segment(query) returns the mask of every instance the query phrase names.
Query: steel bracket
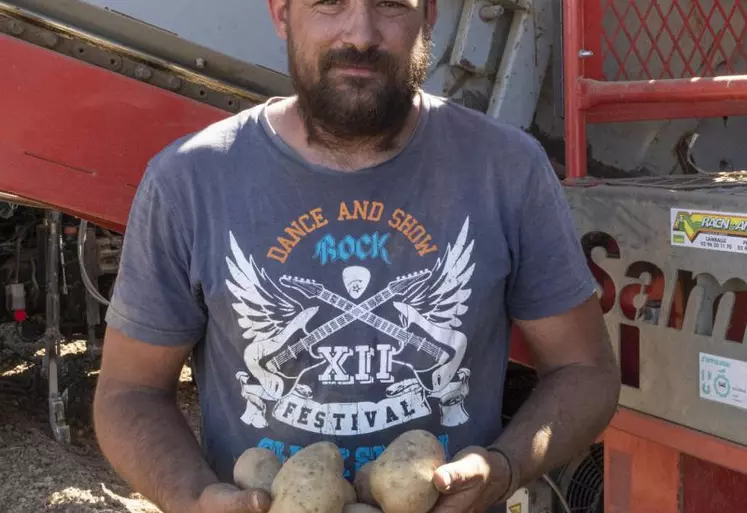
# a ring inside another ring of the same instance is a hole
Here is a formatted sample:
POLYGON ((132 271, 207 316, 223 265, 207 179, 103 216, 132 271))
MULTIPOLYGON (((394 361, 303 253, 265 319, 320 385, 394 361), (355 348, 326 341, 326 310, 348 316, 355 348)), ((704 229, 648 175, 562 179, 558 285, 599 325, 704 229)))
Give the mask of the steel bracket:
POLYGON ((58 346, 61 337, 59 326, 60 307, 59 284, 59 260, 61 213, 53 210, 47 210, 46 217, 48 243, 47 252, 48 256, 47 269, 47 301, 45 343, 44 372, 48 382, 49 422, 52 432, 56 440, 61 443, 70 443, 70 429, 66 422, 64 394, 60 396, 59 389, 58 346))

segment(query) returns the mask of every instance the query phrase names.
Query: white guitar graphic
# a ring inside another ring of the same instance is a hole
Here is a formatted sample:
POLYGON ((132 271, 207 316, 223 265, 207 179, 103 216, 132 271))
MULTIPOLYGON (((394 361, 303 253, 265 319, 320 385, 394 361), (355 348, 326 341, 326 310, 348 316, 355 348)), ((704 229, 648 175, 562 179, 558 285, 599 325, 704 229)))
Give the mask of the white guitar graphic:
POLYGON ((298 356, 307 351, 315 359, 323 359, 313 353, 312 348, 320 342, 374 309, 390 300, 396 295, 402 294, 421 281, 430 277, 430 271, 425 270, 395 279, 384 289, 359 305, 354 305, 348 310, 291 343, 291 339, 300 331, 306 332, 305 327, 308 321, 316 312, 317 308, 308 308, 276 335, 266 340, 250 344, 245 351, 244 356, 248 369, 257 379, 268 396, 274 399, 279 399, 288 391, 292 390, 303 374, 315 367, 298 363, 298 356))
MULTIPOLYGON (((369 311, 359 316, 360 320, 379 331, 393 338, 399 343, 399 348, 393 353, 399 356, 408 345, 427 358, 410 358, 397 360, 413 370, 420 385, 428 391, 437 391, 450 382, 456 373, 466 350, 466 337, 458 331, 436 327, 410 306, 402 305, 400 311, 404 310, 414 323, 424 331, 426 336, 419 336, 369 311)), ((356 311, 357 305, 337 294, 330 291, 314 280, 285 276, 280 278, 280 284, 296 289, 310 299, 318 298, 330 305, 346 312, 356 311)))
MULTIPOLYGON (((299 383, 301 376, 310 369, 327 362, 313 349, 318 343, 353 322, 363 322, 398 341, 397 363, 410 367, 417 377, 413 381, 449 407, 454 387, 463 387, 469 375, 469 369, 463 367, 468 341, 461 328, 461 317, 467 313, 471 289, 467 287, 475 268, 472 258, 475 240, 468 240, 469 222, 467 217, 454 244, 450 243, 431 269, 396 279, 383 290, 357 305, 317 283, 299 278, 284 277, 280 286, 258 266, 252 256, 245 257, 233 234, 229 233, 231 253, 225 258, 230 275, 225 284, 235 299, 232 305, 237 314, 237 322, 245 341, 244 360, 246 371, 240 370, 236 372, 247 408, 241 418, 246 424, 259 428, 267 426, 266 402, 275 402, 287 397, 294 391, 310 398, 319 392, 299 383), (312 296, 342 311, 339 315, 310 332, 305 328, 320 308, 316 306, 305 306, 289 294, 291 290, 300 291, 306 300, 312 296), (388 321, 372 311, 395 297, 392 305, 399 313, 399 322, 388 321)), ((355 301, 364 292, 370 276, 359 269, 349 269, 342 277, 348 293, 355 301)), ((463 413, 460 419, 450 414, 448 423, 461 422, 466 418, 463 413)), ((456 396, 467 396, 466 389, 456 396)))

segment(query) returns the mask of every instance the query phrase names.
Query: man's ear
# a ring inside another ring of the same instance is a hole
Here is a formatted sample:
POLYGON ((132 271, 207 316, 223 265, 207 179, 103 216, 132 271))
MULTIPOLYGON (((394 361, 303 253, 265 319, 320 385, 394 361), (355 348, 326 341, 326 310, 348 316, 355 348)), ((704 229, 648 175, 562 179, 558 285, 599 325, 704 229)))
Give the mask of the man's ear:
POLYGON ((288 31, 288 16, 289 0, 267 0, 270 13, 275 29, 277 35, 283 40, 287 39, 288 31))

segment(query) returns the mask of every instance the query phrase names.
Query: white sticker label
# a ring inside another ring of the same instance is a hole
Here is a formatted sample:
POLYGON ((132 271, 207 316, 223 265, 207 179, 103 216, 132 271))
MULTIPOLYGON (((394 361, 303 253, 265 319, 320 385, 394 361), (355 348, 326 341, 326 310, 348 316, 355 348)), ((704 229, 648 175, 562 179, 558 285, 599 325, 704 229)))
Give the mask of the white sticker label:
POLYGON ((670 241, 672 245, 705 249, 719 251, 747 254, 747 214, 741 213, 733 213, 672 208, 670 212, 670 241))
POLYGON ((747 410, 747 362, 721 357, 700 352, 700 398, 722 403, 747 410))
POLYGON ((507 513, 529 513, 529 494, 527 488, 519 488, 506 502, 507 507, 506 509, 507 513))

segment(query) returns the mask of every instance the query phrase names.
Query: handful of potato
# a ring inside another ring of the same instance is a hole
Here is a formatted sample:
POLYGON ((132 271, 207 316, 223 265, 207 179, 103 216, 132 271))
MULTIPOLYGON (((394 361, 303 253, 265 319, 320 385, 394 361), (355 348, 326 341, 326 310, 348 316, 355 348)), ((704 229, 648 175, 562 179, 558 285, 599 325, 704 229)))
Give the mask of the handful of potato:
POLYGON ((283 465, 273 452, 260 448, 251 448, 243 453, 234 465, 234 482, 242 489, 259 488, 268 492, 272 498, 271 513, 427 513, 436 503, 440 494, 431 481, 436 469, 445 463, 445 453, 439 441, 431 434, 422 430, 412 430, 402 434, 391 443, 379 458, 366 464, 357 473, 354 487, 343 476, 343 461, 337 446, 329 442, 320 442, 310 445, 293 455, 283 465))

